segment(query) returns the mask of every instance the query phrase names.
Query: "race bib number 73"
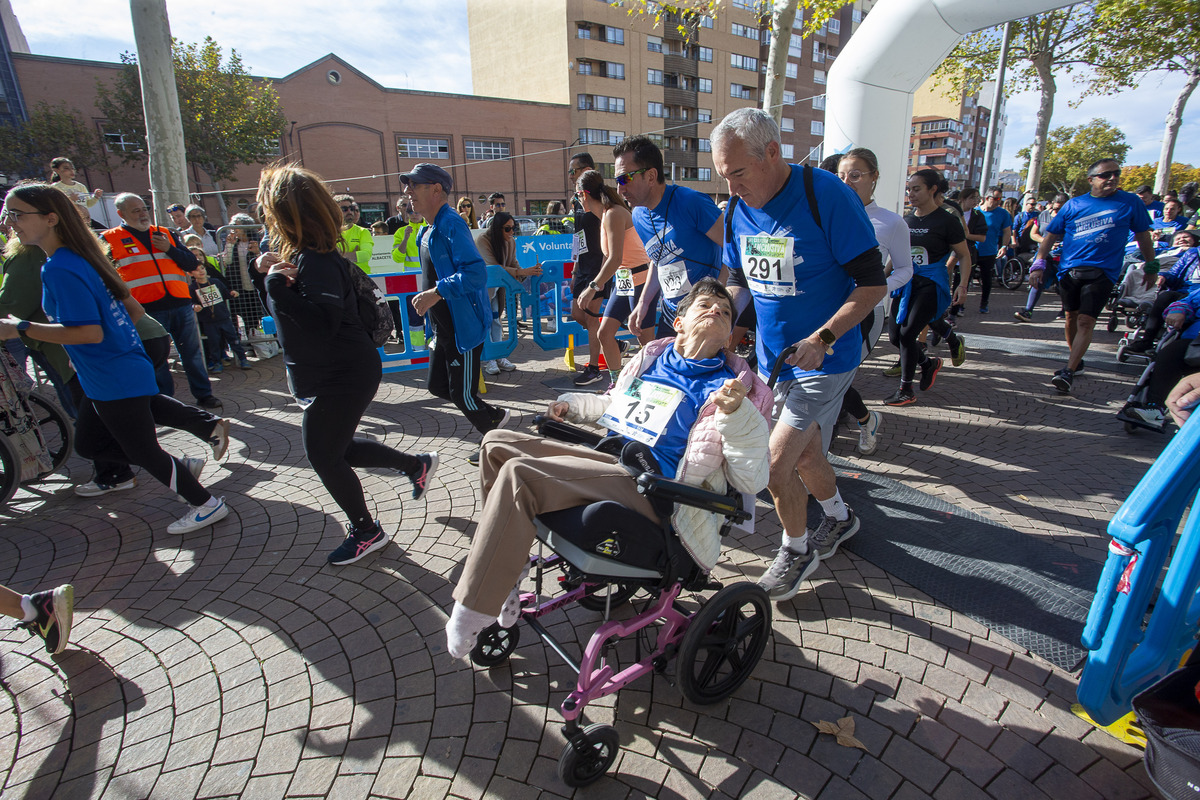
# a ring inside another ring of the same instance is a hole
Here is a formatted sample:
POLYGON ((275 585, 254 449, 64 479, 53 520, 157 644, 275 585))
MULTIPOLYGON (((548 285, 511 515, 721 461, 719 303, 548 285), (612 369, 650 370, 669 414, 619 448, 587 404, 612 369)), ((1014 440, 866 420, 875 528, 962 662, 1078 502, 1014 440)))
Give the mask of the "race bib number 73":
POLYGON ((794 241, 793 237, 776 237, 763 234, 753 236, 747 235, 741 236, 741 266, 750 288, 755 293, 776 296, 795 296, 794 241))

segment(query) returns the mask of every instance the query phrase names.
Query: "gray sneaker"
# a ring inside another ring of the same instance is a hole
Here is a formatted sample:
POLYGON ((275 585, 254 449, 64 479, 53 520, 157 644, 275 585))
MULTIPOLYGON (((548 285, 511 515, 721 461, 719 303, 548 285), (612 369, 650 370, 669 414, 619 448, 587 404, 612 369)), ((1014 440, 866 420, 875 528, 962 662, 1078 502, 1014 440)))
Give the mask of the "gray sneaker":
POLYGON ((777 556, 759 582, 758 585, 765 590, 772 601, 784 601, 793 597, 797 592, 801 583, 812 574, 819 565, 820 557, 811 546, 808 553, 801 554, 782 545, 777 556))
POLYGON ((814 550, 823 561, 835 554, 840 544, 851 537, 859 530, 860 521, 856 514, 847 506, 848 516, 846 520, 837 520, 827 514, 819 526, 809 537, 810 548, 814 550))

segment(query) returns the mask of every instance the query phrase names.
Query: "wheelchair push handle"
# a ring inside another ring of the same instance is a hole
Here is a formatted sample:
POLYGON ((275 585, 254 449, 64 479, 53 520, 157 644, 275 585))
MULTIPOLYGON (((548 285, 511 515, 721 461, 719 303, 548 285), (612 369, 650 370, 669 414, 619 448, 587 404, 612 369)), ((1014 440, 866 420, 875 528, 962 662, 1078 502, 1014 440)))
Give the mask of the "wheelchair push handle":
POLYGON ((638 491, 644 495, 698 508, 730 518, 737 522, 743 522, 751 518, 751 514, 741 508, 738 497, 719 494, 688 484, 651 473, 645 473, 637 478, 638 491))
POLYGON ((786 359, 796 352, 797 346, 793 344, 782 351, 777 358, 774 364, 767 383, 768 387, 773 389, 780 373, 784 367, 786 359))

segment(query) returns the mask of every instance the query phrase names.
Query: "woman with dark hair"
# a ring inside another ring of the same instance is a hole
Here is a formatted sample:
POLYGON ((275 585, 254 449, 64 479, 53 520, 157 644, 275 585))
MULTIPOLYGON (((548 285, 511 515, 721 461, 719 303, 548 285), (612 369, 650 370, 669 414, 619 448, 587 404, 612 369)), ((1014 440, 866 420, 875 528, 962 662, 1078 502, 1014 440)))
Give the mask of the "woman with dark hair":
MULTIPOLYGON (((502 211, 494 214, 490 226, 476 231, 473 235, 481 256, 486 264, 500 266, 517 281, 524 281, 527 277, 542 274, 541 266, 521 268, 517 262, 515 236, 517 228, 515 220, 512 215, 502 211)), ((491 324, 490 341, 500 341, 505 337, 499 320, 501 311, 505 304, 505 294, 502 288, 488 289, 493 318, 491 324)), ((516 366, 506 357, 493 360, 486 360, 481 363, 481 370, 488 375, 498 375, 501 371, 508 372, 516 370, 516 366)))
MULTIPOLYGON (((987 221, 979 207, 981 203, 981 196, 978 188, 968 187, 962 190, 957 199, 963 218, 967 246, 972 264, 979 264, 977 245, 985 241, 988 230, 987 221)), ((949 257, 948 266, 953 270, 952 291, 958 288, 964 274, 954 254, 949 257)), ((956 303, 950 309, 951 322, 962 314, 963 307, 956 303)), ((980 275, 981 282, 985 282, 986 293, 990 294, 991 280, 991 271, 980 275)))
POLYGON ((305 453, 317 476, 349 520, 346 540, 327 557, 330 564, 350 564, 385 546, 391 540, 369 511, 355 467, 392 469, 407 476, 413 485, 412 499, 423 498, 438 464, 437 452, 414 456, 373 441, 354 438, 354 433, 379 386, 382 374, 380 355, 358 316, 358 303, 349 272, 354 267, 340 254, 343 214, 323 180, 313 172, 295 165, 264 169, 257 194, 270 235, 279 252, 261 255, 250 278, 275 320, 291 390, 303 409, 301 433, 305 453))
MULTIPOLYGON (((942 365, 941 358, 930 357, 918 343, 917 338, 922 328, 943 316, 951 301, 961 304, 966 297, 967 283, 963 281, 951 295, 947 259, 952 252, 957 255, 965 274, 969 275, 972 264, 963 226, 959 219, 941 207, 948 184, 937 169, 924 168, 909 177, 906 190, 912 210, 904 219, 910 230, 913 277, 894 304, 889 324, 890 341, 901 349, 901 387, 883 402, 891 406, 902 406, 917 402, 912 386, 916 367, 921 366, 920 386, 923 391, 931 388, 942 365)), ((952 331, 948 340, 954 352, 959 344, 952 331)))
POLYGON ((229 514, 223 498, 214 497, 201 485, 188 463, 164 453, 158 442, 150 402, 158 393, 153 367, 134 328, 130 308, 140 317, 142 312, 94 236, 83 223, 67 196, 47 184, 19 184, 7 195, 2 216, 25 245, 40 247, 48 257, 42 268, 43 304, 47 317, 55 322, 35 323, 10 317, 0 322, 0 339, 10 339, 23 332, 28 338, 65 345, 89 402, 81 403, 76 424, 75 450, 85 459, 123 460, 141 467, 174 492, 180 494, 192 508, 182 518, 168 526, 168 533, 183 534, 211 525, 229 514))
POLYGON ((469 197, 464 196, 457 201, 456 210, 462 218, 467 224, 468 228, 473 230, 478 229, 478 223, 476 217, 475 208, 472 201, 469 197))
MULTIPOLYGON (((606 185, 599 171, 588 170, 577 179, 577 194, 585 210, 601 219, 601 250, 604 259, 597 277, 579 295, 579 306, 586 308, 595 296, 598 287, 604 287, 610 279, 615 278, 611 297, 605 309, 598 330, 601 349, 608 368, 610 381, 614 384, 620 371, 621 353, 616 337, 622 323, 628 326, 629 317, 640 300, 643 287, 648 277, 649 259, 639 236, 633 225, 632 215, 624 200, 614 187, 606 185)), ((653 340, 653 330, 631 329, 643 344, 653 340)), ((586 378, 586 373, 582 373, 575 383, 586 378)))

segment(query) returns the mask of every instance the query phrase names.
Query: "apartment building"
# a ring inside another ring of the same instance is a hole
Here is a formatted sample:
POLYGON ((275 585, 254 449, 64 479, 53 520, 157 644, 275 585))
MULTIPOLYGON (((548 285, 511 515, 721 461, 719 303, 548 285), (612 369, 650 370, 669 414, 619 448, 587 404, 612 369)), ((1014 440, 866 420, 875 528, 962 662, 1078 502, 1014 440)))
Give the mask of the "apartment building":
MULTIPOLYGON (((604 175, 613 176, 611 146, 627 135, 642 133, 653 137, 663 150, 667 178, 715 196, 724 196, 727 188, 714 172, 708 135, 715 123, 737 108, 762 106, 770 32, 763 4, 754 0, 722 0, 715 18, 682 19, 664 10, 657 25, 652 15, 634 15, 603 0, 526 0, 519 15, 511 14, 511 5, 497 0, 468 0, 473 86, 475 94, 568 105, 575 150, 589 150, 604 175)), ((794 34, 789 51, 783 115, 784 157, 792 161, 819 160, 824 130, 824 84, 827 69, 853 31, 869 3, 860 2, 846 8, 807 41, 794 34)))
POLYGON ((910 140, 909 174, 925 166, 937 167, 956 188, 992 186, 996 183, 1006 120, 1002 99, 1000 125, 993 151, 991 174, 985 179, 982 174, 988 127, 991 118, 990 99, 993 95, 991 84, 986 84, 979 93, 950 92, 945 84, 931 76, 915 94, 910 140))

